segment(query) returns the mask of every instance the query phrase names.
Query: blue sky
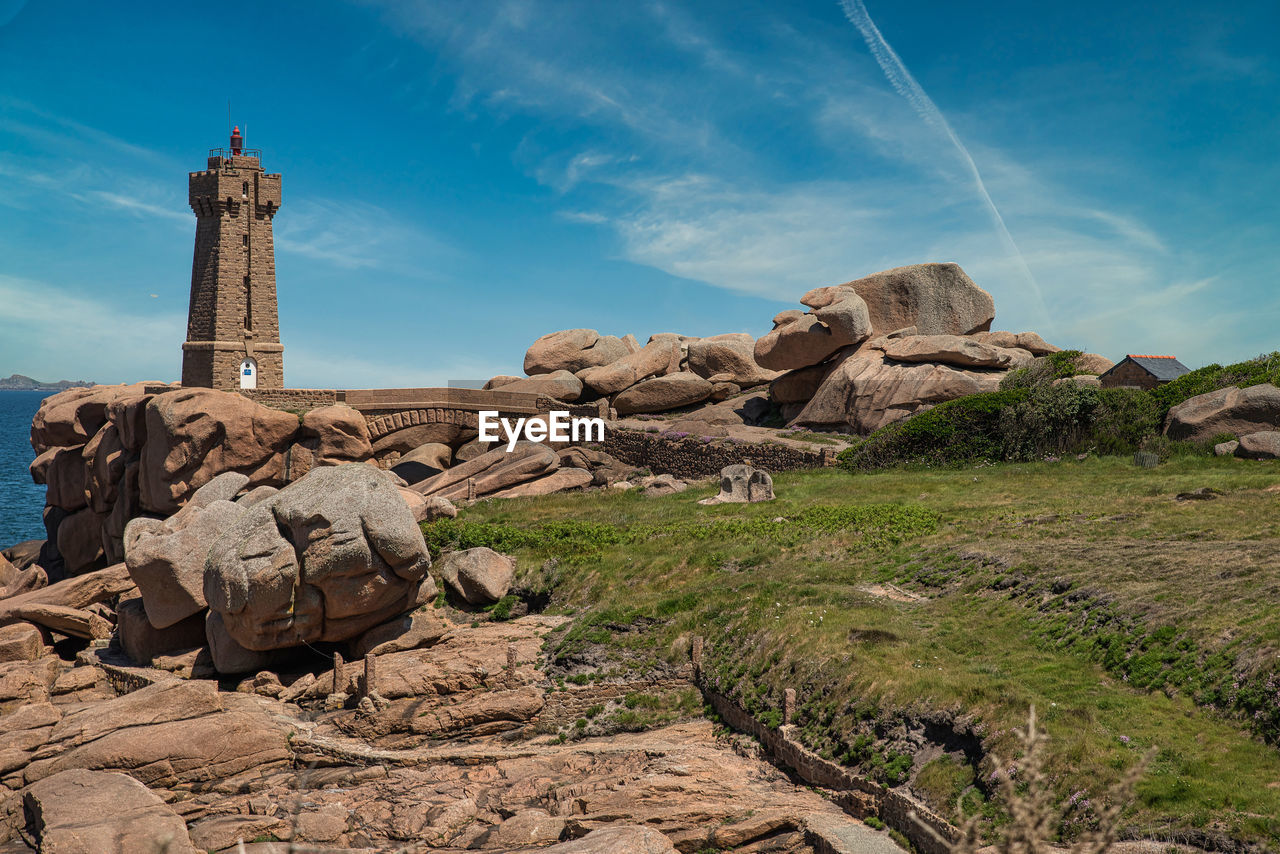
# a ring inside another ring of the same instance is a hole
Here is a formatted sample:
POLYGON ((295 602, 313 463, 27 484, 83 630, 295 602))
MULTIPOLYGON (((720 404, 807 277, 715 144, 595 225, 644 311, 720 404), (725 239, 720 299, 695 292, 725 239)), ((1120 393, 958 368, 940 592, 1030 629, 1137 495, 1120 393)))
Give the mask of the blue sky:
POLYGON ((1280 309, 1280 59, 1274 47, 1280 12, 1275 1, 1222 4, 848 2, 648 2, 641 0, 192 4, 0 1, 0 373, 116 381, 177 378, 185 326, 194 220, 186 204, 186 172, 203 168, 206 149, 225 144, 226 100, 269 170, 283 172, 285 203, 276 220, 278 283, 290 386, 428 385, 518 371, 524 350, 540 333, 583 325, 616 334, 749 332, 758 335, 805 290, 909 262, 957 261, 997 299, 996 328, 1037 330, 1054 343, 1105 353, 1173 352, 1192 366, 1275 350, 1280 309))

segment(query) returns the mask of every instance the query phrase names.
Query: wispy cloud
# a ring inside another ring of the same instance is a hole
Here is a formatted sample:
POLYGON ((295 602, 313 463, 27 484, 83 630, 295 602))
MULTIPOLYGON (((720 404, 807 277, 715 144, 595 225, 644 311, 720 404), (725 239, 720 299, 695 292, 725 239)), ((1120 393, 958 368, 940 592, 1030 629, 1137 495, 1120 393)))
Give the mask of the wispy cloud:
POLYGON ((459 257, 460 251, 424 229, 407 224, 382 207, 361 201, 317 198, 310 198, 291 203, 275 221, 274 233, 277 250, 347 270, 388 270, 420 278, 437 278, 441 265, 459 257))
POLYGON ((173 380, 180 371, 180 345, 185 336, 185 316, 172 313, 156 313, 126 306, 127 298, 101 299, 81 294, 43 282, 0 274, 0 362, 0 371, 21 373, 43 379, 87 379, 103 382, 136 381, 140 379, 173 380))
POLYGON ((1041 311, 1041 321, 1051 327, 1052 321, 1045 306, 1040 287, 1010 232, 984 181, 981 173, 971 154, 940 110, 914 77, 882 34, 867 11, 862 0, 840 0, 846 16, 858 28, 877 62, 896 91, 906 99, 925 122, 944 134, 957 151, 971 176, 974 184, 992 218, 1000 237, 1015 259, 1041 311))
MULTIPOLYGON (((538 128, 577 129, 556 142, 534 129, 515 156, 536 179, 559 194, 562 218, 613 232, 622 258, 728 290, 790 301, 808 287, 848 280, 889 266, 933 260, 958 261, 996 297, 999 323, 1018 329, 1035 328, 1067 345, 1111 352, 1143 339, 1155 350, 1162 335, 1179 334, 1207 311, 1217 285, 1184 292, 1174 288, 1197 264, 1132 209, 1116 209, 1068 183, 1073 170, 1095 165, 1054 160, 1051 170, 975 131, 986 127, 980 115, 945 116, 886 41, 860 0, 843 0, 842 8, 872 50, 870 58, 833 36, 825 39, 783 13, 738 19, 731 34, 693 11, 659 2, 634 4, 607 25, 576 13, 580 7, 535 2, 426 12, 411 3, 380 2, 393 26, 429 46, 435 63, 452 67, 463 102, 505 115, 535 116, 538 128), (1141 314, 1143 324, 1114 322, 1114 318, 1141 314), (627 62, 633 51, 649 61, 627 62)), ((1185 351, 1210 349, 1183 335, 1185 351)))
POLYGON ((147 202, 137 197, 109 191, 94 190, 83 193, 71 193, 72 197, 88 204, 97 203, 127 211, 136 215, 154 217, 181 223, 185 226, 190 226, 194 221, 190 211, 182 211, 147 202))
POLYGON ((109 149, 118 155, 155 162, 167 162, 168 158, 153 150, 70 118, 52 113, 20 99, 0 93, 0 132, 13 133, 61 149, 76 149, 86 146, 109 149))
POLYGON ((513 366, 467 354, 459 355, 446 361, 423 365, 412 359, 387 359, 372 354, 384 349, 376 344, 370 346, 367 353, 360 351, 360 342, 345 342, 340 354, 313 342, 286 346, 285 360, 286 380, 290 386, 306 388, 392 388, 447 387, 452 380, 487 380, 492 376, 513 371, 513 366))

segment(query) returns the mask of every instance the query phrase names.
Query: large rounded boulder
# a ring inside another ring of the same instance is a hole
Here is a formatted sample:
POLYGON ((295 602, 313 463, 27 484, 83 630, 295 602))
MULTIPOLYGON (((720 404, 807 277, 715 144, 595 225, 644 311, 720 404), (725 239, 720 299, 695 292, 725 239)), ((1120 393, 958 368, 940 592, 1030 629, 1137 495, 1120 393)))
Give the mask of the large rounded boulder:
POLYGON ((774 318, 774 329, 754 343, 754 361, 765 368, 779 371, 799 369, 819 364, 841 349, 863 342, 872 334, 872 324, 867 305, 860 295, 848 285, 815 288, 801 297, 801 302, 811 308, 806 314, 795 310, 783 312, 774 318))
POLYGON ((1202 441, 1223 433, 1239 436, 1280 428, 1280 389, 1270 383, 1242 388, 1231 386, 1193 397, 1170 408, 1164 432, 1170 439, 1202 441))
POLYGON ((935 363, 895 363, 879 351, 869 348, 851 353, 834 366, 812 398, 795 418, 793 424, 819 429, 851 432, 864 435, 942 402, 977 393, 997 390, 1004 373, 1000 371, 968 370, 935 363))
POLYGON ((713 386, 709 381, 691 372, 680 372, 643 381, 618 395, 612 402, 620 415, 659 412, 699 403, 711 396, 713 386))
POLYGON ((570 329, 547 334, 537 339, 525 354, 524 371, 530 376, 564 370, 576 372, 586 368, 610 364, 627 355, 632 351, 622 340, 614 336, 602 336, 594 329, 570 329))
POLYGON ((990 294, 975 284, 957 263, 928 263, 895 268, 852 281, 841 286, 854 289, 866 304, 875 333, 884 334, 914 326, 920 335, 966 335, 989 330, 994 319, 994 301, 990 294))
POLYGON ((413 514, 386 474, 371 466, 359 463, 319 468, 248 509, 211 547, 203 579, 205 599, 233 640, 248 650, 264 651, 320 641, 344 641, 411 609, 421 596, 434 596, 434 589, 420 590, 424 582, 434 588, 427 574, 431 560, 413 514))
POLYGON ((681 356, 681 344, 676 335, 656 336, 644 347, 610 364, 584 369, 578 373, 578 377, 597 394, 604 395, 615 394, 646 378, 678 372, 681 356))
POLYGON ((139 516, 128 523, 124 533, 125 562, 131 577, 139 588, 147 619, 155 629, 167 628, 204 610, 203 578, 207 554, 217 538, 234 524, 246 510, 232 501, 247 482, 247 476, 229 471, 220 475, 198 490, 182 510, 165 520, 139 516))
POLYGON ((114 405, 145 397, 144 389, 149 383, 71 388, 46 398, 33 418, 31 430, 31 443, 36 453, 40 454, 52 447, 84 446, 109 421, 109 409, 114 405))
POLYGON ((728 381, 745 388, 769 382, 778 376, 778 372, 763 368, 756 362, 754 354, 755 339, 747 333, 730 333, 698 339, 688 345, 689 371, 713 382, 728 381))
POLYGON ((184 389, 157 395, 146 406, 146 439, 142 450, 139 483, 142 509, 165 516, 176 513, 193 492, 222 472, 235 471, 248 475, 250 485, 282 485, 284 478, 284 452, 292 444, 300 426, 297 415, 262 406, 241 395, 209 389, 184 389))

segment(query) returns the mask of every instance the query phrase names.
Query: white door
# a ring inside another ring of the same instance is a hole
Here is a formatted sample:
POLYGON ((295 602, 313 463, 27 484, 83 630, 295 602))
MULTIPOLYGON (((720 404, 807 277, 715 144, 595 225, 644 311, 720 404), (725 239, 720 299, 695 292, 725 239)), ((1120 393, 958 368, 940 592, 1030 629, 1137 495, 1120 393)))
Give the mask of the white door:
POLYGON ((245 389, 256 389, 257 383, 257 362, 252 358, 247 358, 241 363, 240 370, 240 388, 245 389))

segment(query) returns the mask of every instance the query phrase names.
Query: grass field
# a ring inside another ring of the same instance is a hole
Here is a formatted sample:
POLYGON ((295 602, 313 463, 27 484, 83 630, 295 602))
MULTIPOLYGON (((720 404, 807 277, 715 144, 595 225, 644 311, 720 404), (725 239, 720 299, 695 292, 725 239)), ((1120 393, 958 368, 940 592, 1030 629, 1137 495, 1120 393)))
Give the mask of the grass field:
POLYGON ((488 545, 517 554, 523 589, 576 620, 548 652, 564 667, 585 667, 594 679, 683 658, 692 634, 707 638, 706 671, 765 721, 779 721, 782 689, 796 687, 799 703, 795 722, 810 747, 892 785, 906 784, 951 818, 980 811, 996 829, 1003 813, 991 794, 995 756, 1006 765, 1016 744, 1012 733, 1034 703, 1051 738, 1049 771, 1068 814, 1061 833, 1067 839, 1093 822, 1110 783, 1154 745, 1155 757, 1124 820, 1137 832, 1202 841, 1221 836, 1280 845, 1280 554, 1279 465, 1204 457, 1180 458, 1148 471, 1116 458, 853 475, 838 469, 776 476, 776 502, 699 507, 712 485, 658 499, 624 491, 481 503, 426 529, 432 547, 488 545), (1205 487, 1221 492, 1212 500, 1175 501, 1175 495, 1205 487))

